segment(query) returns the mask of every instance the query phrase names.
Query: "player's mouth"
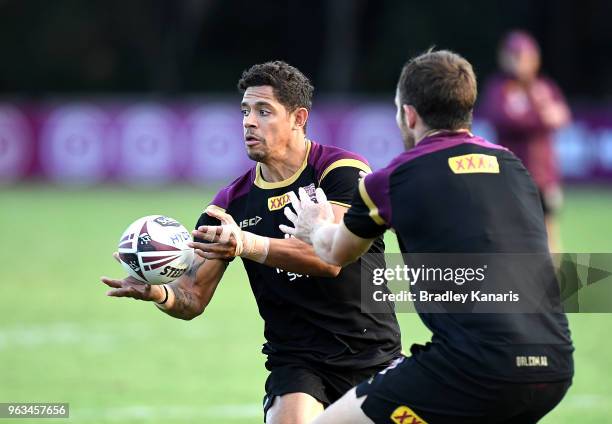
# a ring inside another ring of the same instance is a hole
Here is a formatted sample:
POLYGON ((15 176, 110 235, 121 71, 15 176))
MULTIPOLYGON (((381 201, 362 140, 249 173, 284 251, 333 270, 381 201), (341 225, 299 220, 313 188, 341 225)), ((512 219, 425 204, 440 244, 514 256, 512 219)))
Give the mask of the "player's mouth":
POLYGON ((262 139, 256 136, 252 135, 246 135, 245 138, 245 142, 246 146, 251 147, 261 143, 262 139))

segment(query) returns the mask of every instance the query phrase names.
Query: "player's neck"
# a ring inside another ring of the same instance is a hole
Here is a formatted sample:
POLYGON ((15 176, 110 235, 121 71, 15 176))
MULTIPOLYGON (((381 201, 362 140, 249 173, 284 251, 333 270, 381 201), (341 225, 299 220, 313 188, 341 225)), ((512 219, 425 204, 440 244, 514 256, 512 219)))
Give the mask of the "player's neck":
POLYGON ((416 124, 414 131, 415 142, 415 146, 419 144, 422 140, 434 134, 440 130, 430 128, 421 121, 419 120, 416 124))
POLYGON ((444 134, 452 134, 459 133, 472 134, 468 128, 454 129, 456 130, 446 129, 428 129, 418 133, 416 138, 415 145, 419 144, 424 139, 435 135, 444 134))
POLYGON ((295 174, 302 166, 306 158, 309 142, 303 135, 293 140, 288 144, 286 148, 278 152, 272 157, 261 163, 261 175, 266 182, 278 182, 286 180, 295 174))

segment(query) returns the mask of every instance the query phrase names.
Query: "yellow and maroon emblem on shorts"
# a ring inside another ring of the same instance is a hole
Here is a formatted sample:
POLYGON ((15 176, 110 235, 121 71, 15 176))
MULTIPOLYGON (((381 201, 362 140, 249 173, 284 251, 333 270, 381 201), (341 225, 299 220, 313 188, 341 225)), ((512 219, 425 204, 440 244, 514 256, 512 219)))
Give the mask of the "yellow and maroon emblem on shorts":
POLYGON ((457 156, 448 158, 448 164, 453 173, 457 174, 480 173, 499 173, 500 171, 499 164, 496 156, 481 154, 466 154, 468 155, 457 156))
POLYGON ((410 408, 406 406, 400 406, 394 410, 390 417, 393 422, 397 424, 427 424, 427 422, 421 418, 410 408))

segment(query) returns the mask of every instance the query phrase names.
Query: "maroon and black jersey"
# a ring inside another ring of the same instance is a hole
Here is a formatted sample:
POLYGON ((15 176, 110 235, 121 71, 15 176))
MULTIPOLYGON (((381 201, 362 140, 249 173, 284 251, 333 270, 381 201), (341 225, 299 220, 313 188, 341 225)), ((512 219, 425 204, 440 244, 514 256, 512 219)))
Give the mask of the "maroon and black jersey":
POLYGON ((510 149, 525 165, 540 190, 544 192, 559 185, 560 178, 553 140, 555 128, 545 123, 541 117, 542 110, 549 104, 567 104, 559 87, 549 78, 539 77, 532 83, 526 86, 520 83, 512 77, 500 74, 492 78, 486 85, 482 109, 485 116, 494 127, 497 133, 498 143, 510 149))
POLYGON ((566 317, 561 311, 559 291, 548 251, 546 229, 537 189, 522 163, 506 149, 464 131, 460 132, 439 132, 423 139, 416 147, 401 154, 387 167, 367 176, 360 183, 349 210, 344 217, 344 223, 351 232, 363 238, 375 238, 391 227, 396 231, 402 252, 416 254, 525 254, 531 257, 541 255, 551 264, 542 274, 530 274, 530 269, 513 269, 513 281, 524 283, 548 299, 550 307, 542 313, 420 313, 421 318, 433 334, 427 362, 422 363, 434 376, 446 369, 459 369, 466 374, 497 380, 521 382, 538 381, 555 381, 569 378, 573 374, 572 345, 566 317), (545 358, 533 366, 526 366, 523 358, 545 358))
MULTIPOLYGON (((269 357, 266 365, 269 369, 286 364, 301 363, 344 368, 363 369, 386 363, 400 353, 400 330, 390 302, 388 314, 369 314, 361 312, 361 271, 372 273, 374 268, 385 267, 383 255, 374 255, 380 259, 356 262, 342 269, 336 278, 325 278, 299 274, 242 259, 261 315, 265 322, 265 343, 262 351, 269 357)), ((211 204, 223 209, 232 216, 241 228, 256 234, 273 238, 283 238, 279 224, 291 225, 282 210, 289 202, 288 193, 302 187, 313 197, 316 187, 322 187, 330 202, 349 207, 361 170, 370 171, 364 158, 345 150, 308 141, 307 153, 303 164, 293 176, 281 182, 267 182, 263 180, 259 164, 218 192, 211 204)), ((203 213, 196 225, 219 225, 218 221, 203 213)), ((371 253, 381 253, 385 250, 381 237, 372 246, 371 253)))

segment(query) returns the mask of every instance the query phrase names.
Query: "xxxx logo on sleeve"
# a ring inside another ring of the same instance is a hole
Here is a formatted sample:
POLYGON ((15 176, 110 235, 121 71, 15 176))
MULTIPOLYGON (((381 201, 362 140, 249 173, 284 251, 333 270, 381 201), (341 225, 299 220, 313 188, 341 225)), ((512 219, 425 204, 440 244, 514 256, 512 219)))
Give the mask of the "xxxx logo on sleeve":
POLYGON ((500 171, 499 164, 496 157, 494 156, 482 154, 466 154, 468 155, 457 156, 448 158, 448 164, 453 173, 457 174, 478 173, 499 173, 500 171))
POLYGON ((394 410, 390 417, 393 422, 397 424, 427 424, 427 422, 421 418, 413 411, 409 407, 405 406, 400 406, 394 410))

